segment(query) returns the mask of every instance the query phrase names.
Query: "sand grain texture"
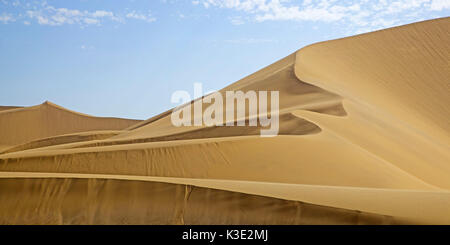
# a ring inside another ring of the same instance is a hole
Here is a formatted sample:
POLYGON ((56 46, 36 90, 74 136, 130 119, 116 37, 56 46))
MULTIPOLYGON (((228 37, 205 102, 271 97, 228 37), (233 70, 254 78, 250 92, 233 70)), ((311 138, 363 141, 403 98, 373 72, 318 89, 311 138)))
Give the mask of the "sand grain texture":
MULTIPOLYGON (((221 90, 223 94, 229 90, 275 90, 280 92, 280 135, 272 138, 260 138, 258 127, 173 127, 168 111, 144 121, 93 117, 72 112, 49 103, 34 107, 0 109, 0 219, 0 224, 450 224, 450 18, 442 18, 311 45, 221 90)), ((247 113, 241 121, 256 116, 247 113)))

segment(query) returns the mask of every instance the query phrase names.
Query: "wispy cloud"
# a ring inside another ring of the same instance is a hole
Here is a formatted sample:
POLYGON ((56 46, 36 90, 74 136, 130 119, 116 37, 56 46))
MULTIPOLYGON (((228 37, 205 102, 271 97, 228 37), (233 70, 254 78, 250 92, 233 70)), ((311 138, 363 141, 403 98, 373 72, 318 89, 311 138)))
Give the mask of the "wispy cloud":
POLYGON ((444 9, 450 9, 450 1, 448 0, 433 0, 430 6, 431 9, 436 11, 440 11, 444 9))
POLYGON ((120 14, 110 11, 101 9, 92 11, 66 8, 58 8, 48 4, 46 1, 40 1, 27 2, 16 0, 12 1, 4 0, 0 0, 0 5, 2 4, 15 9, 15 14, 11 13, 2 13, 0 16, 0 22, 6 24, 20 19, 25 25, 29 25, 35 23, 42 25, 59 26, 65 25, 67 24, 72 25, 76 24, 82 26, 82 27, 92 25, 100 25, 105 22, 115 22, 124 23, 126 19, 134 19, 148 22, 152 22, 157 19, 149 14, 140 14, 132 10, 124 14, 120 14))
POLYGON ((90 45, 91 46, 87 45, 81 45, 80 48, 82 50, 93 50, 96 48, 94 46, 90 45))
POLYGON ((242 38, 240 39, 233 39, 225 40, 226 43, 235 44, 250 44, 267 43, 274 43, 278 41, 276 40, 271 39, 267 39, 249 38, 242 38))
MULTIPOLYGON (((397 0, 393 1, 381 0, 358 0, 348 1, 326 0, 313 1, 313 0, 294 1, 286 0, 197 0, 192 2, 193 5, 203 6, 205 8, 222 8, 231 9, 242 13, 249 17, 253 21, 257 22, 274 21, 305 21, 330 23, 337 22, 347 24, 350 28, 357 29, 363 28, 370 30, 384 28, 404 22, 412 20, 414 21, 415 13, 429 13, 437 11, 450 10, 450 0, 397 0)), ((242 21, 236 22, 235 19, 230 19, 233 24, 237 23, 242 24, 242 21)))
POLYGON ((10 22, 14 22, 15 20, 11 14, 6 13, 2 13, 1 15, 0 13, 0 22, 4 23, 5 24, 9 23, 10 22))
POLYGON ((103 20, 107 18, 111 20, 116 21, 117 20, 114 14, 111 12, 103 10, 98 10, 93 12, 85 11, 81 11, 76 9, 58 8, 49 5, 45 5, 41 8, 36 10, 27 10, 26 14, 30 19, 34 19, 38 23, 42 25, 48 25, 57 26, 67 24, 76 24, 85 25, 100 24, 103 20))
POLYGON ((150 13, 146 14, 137 13, 136 11, 132 11, 125 15, 126 18, 140 20, 148 22, 152 22, 156 21, 156 17, 155 19, 150 13))
POLYGON ((240 16, 233 16, 235 17, 231 17, 229 18, 231 23, 234 25, 241 25, 245 23, 244 19, 240 16))

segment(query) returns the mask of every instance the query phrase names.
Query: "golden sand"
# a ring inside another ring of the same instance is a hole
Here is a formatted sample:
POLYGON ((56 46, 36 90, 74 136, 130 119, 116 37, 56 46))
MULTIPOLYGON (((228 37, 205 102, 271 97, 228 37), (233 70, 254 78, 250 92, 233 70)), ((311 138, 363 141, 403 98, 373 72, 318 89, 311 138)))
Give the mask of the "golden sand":
MULTIPOLYGON (((99 118, 73 112, 48 102, 38 106, 21 108, 0 107, 0 224, 450 224, 450 18, 442 18, 311 45, 221 90, 261 91, 280 90, 280 132, 278 137, 264 138, 259 136, 259 127, 176 127, 172 125, 169 111, 144 121, 110 118, 99 118)), ((254 115, 246 114, 244 120, 254 115)))

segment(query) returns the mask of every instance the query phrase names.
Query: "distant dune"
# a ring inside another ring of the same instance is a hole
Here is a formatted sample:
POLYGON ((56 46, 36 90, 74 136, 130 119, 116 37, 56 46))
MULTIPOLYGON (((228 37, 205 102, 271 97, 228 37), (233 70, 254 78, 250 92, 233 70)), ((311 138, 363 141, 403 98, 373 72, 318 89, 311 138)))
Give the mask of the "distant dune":
MULTIPOLYGON (((280 129, 278 137, 264 138, 259 136, 260 127, 176 127, 171 124, 170 111, 144 121, 93 117, 73 112, 48 102, 34 107, 0 109, 0 224, 450 224, 450 18, 442 18, 310 45, 263 69, 221 90, 223 97, 228 90, 280 91, 280 129)), ((247 113, 241 121, 256 116, 247 113)))
POLYGON ((0 106, 0 111, 10 110, 13 109, 21 108, 23 107, 11 106, 0 106))
POLYGON ((140 121, 134 120, 115 118, 105 118, 95 117, 71 111, 47 101, 40 105, 22 108, 20 107, 11 107, 0 111, 0 146, 12 146, 29 142, 30 141, 59 135, 98 130, 122 130, 140 121))

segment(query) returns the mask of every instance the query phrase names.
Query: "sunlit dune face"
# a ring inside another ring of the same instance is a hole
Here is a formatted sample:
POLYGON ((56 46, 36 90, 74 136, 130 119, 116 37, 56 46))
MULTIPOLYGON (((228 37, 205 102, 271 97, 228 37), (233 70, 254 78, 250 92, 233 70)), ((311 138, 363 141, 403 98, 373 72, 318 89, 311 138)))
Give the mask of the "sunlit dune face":
MULTIPOLYGON (((21 108, 0 107, 0 224, 450 224, 450 30, 450 18, 442 18, 308 46, 217 92, 226 99, 226 91, 255 92, 259 101, 260 91, 278 91, 277 112, 278 128, 275 137, 261 137, 261 131, 271 127, 250 123, 253 118, 262 116, 259 109, 236 113, 229 121, 234 125, 229 127, 213 124, 195 124, 194 110, 188 124, 174 125, 171 110, 144 121, 115 118, 100 118, 74 112, 48 102, 37 106, 21 108)), ((225 103, 215 109, 226 115, 227 109, 225 103)), ((211 103, 200 104, 202 113, 211 103)))

